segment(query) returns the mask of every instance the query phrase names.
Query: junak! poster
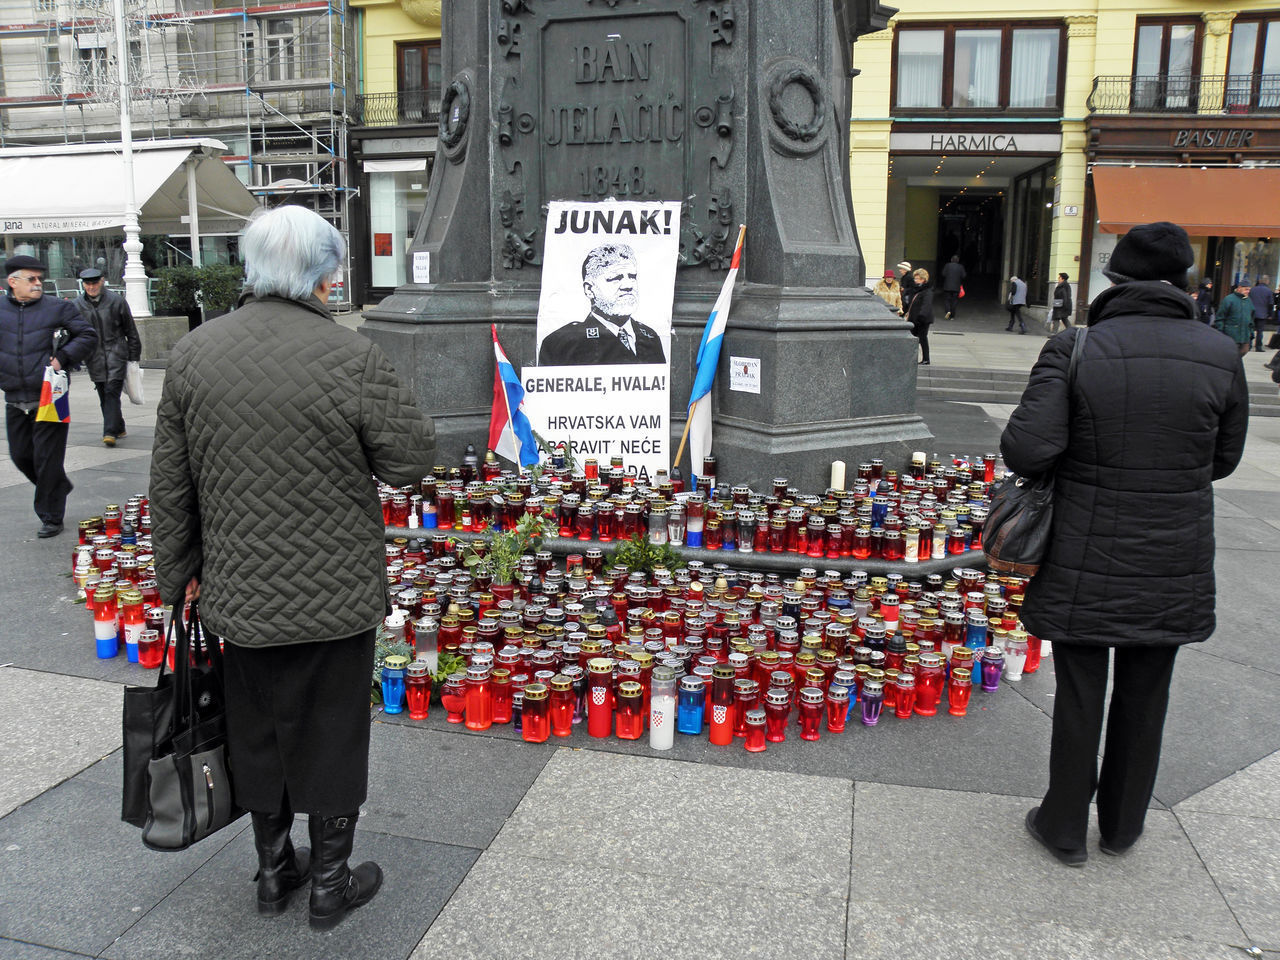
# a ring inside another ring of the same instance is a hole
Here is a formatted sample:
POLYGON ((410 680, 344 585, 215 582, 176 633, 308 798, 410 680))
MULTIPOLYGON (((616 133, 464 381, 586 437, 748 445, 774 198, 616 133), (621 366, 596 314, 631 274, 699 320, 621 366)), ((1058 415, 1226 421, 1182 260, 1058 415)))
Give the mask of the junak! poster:
POLYGON ((537 365, 522 370, 528 415, 535 430, 551 443, 565 441, 579 462, 591 456, 604 463, 616 455, 643 480, 669 465, 671 320, 679 242, 679 202, 578 202, 556 201, 549 204, 537 330, 537 365))

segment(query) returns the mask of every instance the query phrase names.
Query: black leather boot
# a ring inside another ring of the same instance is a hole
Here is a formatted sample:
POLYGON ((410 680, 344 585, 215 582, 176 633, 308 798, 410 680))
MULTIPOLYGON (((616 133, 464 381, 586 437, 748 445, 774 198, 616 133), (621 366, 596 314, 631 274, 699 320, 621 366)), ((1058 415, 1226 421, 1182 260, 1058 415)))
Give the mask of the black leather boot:
POLYGON ((340 923, 348 911, 369 902, 379 890, 383 877, 380 867, 372 861, 363 863, 352 869, 347 864, 352 851, 357 814, 327 818, 312 815, 308 823, 314 857, 309 922, 313 929, 328 930, 340 923))
POLYGON ((257 883, 258 911, 266 915, 278 915, 285 910, 293 891, 302 886, 310 879, 310 853, 306 847, 295 851, 289 833, 293 822, 292 812, 287 809, 277 814, 252 812, 251 816, 259 864, 259 869, 255 879, 257 883))

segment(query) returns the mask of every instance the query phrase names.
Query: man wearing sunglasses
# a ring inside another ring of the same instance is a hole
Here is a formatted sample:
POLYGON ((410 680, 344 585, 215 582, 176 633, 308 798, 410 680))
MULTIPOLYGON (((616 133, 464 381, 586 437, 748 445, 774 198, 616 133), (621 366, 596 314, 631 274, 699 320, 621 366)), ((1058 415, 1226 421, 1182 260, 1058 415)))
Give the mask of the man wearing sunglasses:
POLYGON ((37 534, 41 539, 55 536, 62 531, 66 500, 72 488, 63 466, 69 424, 36 420, 46 365, 62 371, 87 358, 97 342, 97 335, 71 302, 42 296, 45 265, 31 256, 20 255, 9 258, 5 264, 7 294, 0 298, 0 384, 5 396, 7 438, 10 457, 19 470, 35 485, 34 509, 42 524, 37 534))

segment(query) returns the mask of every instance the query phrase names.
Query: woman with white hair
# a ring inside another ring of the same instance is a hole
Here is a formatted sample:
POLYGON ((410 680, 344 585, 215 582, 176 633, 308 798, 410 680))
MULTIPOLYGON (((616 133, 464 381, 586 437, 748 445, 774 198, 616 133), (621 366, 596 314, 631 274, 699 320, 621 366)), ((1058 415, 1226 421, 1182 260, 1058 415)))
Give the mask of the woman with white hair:
POLYGON ((172 351, 158 410, 150 482, 155 562, 162 599, 176 607, 197 597, 203 626, 224 640, 227 731, 236 802, 251 813, 258 859, 257 906, 264 915, 283 912, 293 891, 311 880, 310 925, 327 930, 376 894, 383 877, 376 863, 348 867, 358 810, 368 791, 369 687, 376 631, 388 609, 383 524, 374 476, 397 486, 418 481, 432 464, 434 426, 416 407, 381 350, 364 337, 334 322, 325 303, 346 251, 341 235, 315 212, 288 205, 255 218, 242 237, 248 281, 238 309, 187 334, 172 351), (295 811, 308 814, 311 850, 295 850, 289 837, 295 811))

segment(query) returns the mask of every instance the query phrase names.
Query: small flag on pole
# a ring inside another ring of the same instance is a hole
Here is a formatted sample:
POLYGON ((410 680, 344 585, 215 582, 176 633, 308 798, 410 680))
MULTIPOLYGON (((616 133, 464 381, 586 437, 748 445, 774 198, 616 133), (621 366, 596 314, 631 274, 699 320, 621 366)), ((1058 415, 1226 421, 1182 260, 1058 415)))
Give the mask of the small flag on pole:
POLYGON ((695 476, 701 472, 704 458, 711 451, 712 435, 711 402, 709 395, 715 378, 721 346, 728 318, 731 299, 743 249, 746 228, 744 224, 740 228, 729 271, 705 328, 697 356, 697 370, 691 391, 686 429, 690 449, 691 471, 695 476))
POLYGON ((498 341, 495 324, 491 324, 495 358, 494 392, 488 446, 497 454, 522 466, 529 466, 540 461, 530 422, 522 409, 524 391, 517 374, 498 341))

